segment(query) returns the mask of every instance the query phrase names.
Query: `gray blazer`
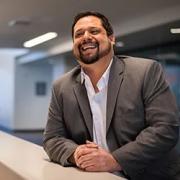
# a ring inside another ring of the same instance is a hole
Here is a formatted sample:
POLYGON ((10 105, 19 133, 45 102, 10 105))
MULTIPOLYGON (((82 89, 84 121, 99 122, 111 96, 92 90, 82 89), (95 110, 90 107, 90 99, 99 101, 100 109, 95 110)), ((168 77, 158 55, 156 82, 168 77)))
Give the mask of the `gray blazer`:
MULTIPOLYGON (((109 77, 107 101, 107 143, 110 150, 115 159, 119 162, 123 169, 130 179, 137 180, 174 180, 177 174, 180 170, 180 162, 179 157, 174 147, 176 145, 179 135, 179 125, 178 112, 174 98, 164 77, 161 66, 155 61, 145 59, 130 57, 118 57, 114 56, 109 77)), ((47 125, 44 134, 44 148, 51 160, 65 166, 70 166, 68 159, 79 144, 84 144, 86 140, 92 141, 93 137, 93 123, 91 111, 85 87, 81 82, 80 71, 80 65, 73 69, 73 70, 54 82, 52 92, 52 96, 50 104, 47 125)))

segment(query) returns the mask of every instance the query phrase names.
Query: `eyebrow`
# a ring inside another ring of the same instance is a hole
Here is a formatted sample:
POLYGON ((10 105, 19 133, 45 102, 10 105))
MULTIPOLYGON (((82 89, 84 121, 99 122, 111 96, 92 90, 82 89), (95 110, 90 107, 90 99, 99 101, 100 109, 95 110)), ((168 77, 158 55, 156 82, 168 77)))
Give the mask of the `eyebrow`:
MULTIPOLYGON (((100 29, 100 27, 98 27, 91 26, 91 27, 86 28, 88 29, 100 29)), ((84 30, 85 29, 81 28, 76 30, 75 29, 74 33, 84 30)))

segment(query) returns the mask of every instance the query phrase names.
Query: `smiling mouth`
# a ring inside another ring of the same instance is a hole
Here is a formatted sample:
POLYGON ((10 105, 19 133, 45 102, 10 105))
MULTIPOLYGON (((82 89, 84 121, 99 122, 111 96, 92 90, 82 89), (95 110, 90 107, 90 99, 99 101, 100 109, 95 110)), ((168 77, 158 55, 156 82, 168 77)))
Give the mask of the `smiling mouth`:
POLYGON ((84 51, 91 49, 95 49, 99 46, 98 45, 97 43, 85 43, 81 45, 80 48, 83 52, 84 51))

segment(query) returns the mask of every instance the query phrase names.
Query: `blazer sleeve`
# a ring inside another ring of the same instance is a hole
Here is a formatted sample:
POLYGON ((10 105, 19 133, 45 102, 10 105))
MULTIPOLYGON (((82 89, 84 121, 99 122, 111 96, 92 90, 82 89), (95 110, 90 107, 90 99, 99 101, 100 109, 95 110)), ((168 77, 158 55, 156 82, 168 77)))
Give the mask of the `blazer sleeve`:
POLYGON ((73 141, 69 139, 68 138, 68 134, 64 123, 63 116, 63 106, 61 94, 59 93, 59 89, 56 93, 56 87, 54 84, 52 91, 51 101, 50 103, 48 115, 48 119, 46 127, 44 133, 43 146, 49 157, 51 161, 56 162, 62 165, 63 166, 69 166, 73 165, 68 161, 68 159, 73 153, 78 145, 73 141))
POLYGON ((161 157, 165 154, 169 152, 176 145, 179 135, 179 126, 178 111, 176 105, 175 100, 166 81, 165 80, 162 68, 157 62, 153 62, 146 70, 144 74, 144 81, 142 87, 142 97, 144 105, 144 109, 145 119, 146 128, 141 131, 135 139, 135 140, 128 143, 111 153, 119 163, 123 169, 129 176, 134 178, 138 174, 142 174, 147 167, 154 161, 161 157))

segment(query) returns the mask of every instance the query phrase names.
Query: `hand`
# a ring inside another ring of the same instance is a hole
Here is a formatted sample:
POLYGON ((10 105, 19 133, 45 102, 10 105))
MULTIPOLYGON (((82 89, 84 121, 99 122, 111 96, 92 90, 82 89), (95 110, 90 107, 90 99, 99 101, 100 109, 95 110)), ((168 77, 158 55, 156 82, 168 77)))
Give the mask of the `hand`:
POLYGON ((78 167, 86 171, 92 171, 90 172, 98 171, 111 172, 118 171, 122 170, 121 166, 120 166, 111 154, 92 142, 86 142, 88 143, 84 145, 80 145, 76 150, 74 154, 75 160, 78 167))
POLYGON ((86 141, 86 144, 80 145, 77 147, 73 155, 73 160, 74 158, 75 164, 79 167, 80 167, 78 161, 78 160, 80 157, 81 156, 91 152, 94 150, 96 150, 98 147, 96 144, 89 141, 86 141))

